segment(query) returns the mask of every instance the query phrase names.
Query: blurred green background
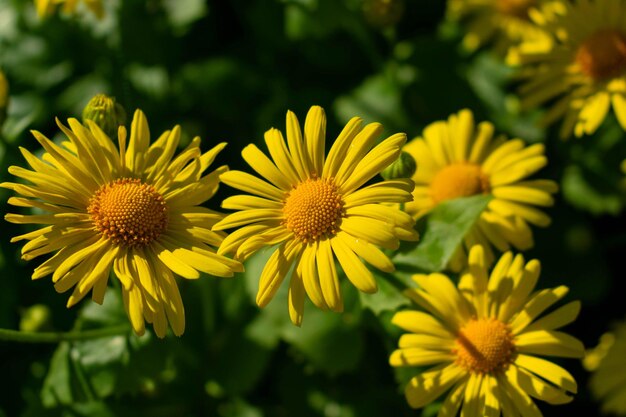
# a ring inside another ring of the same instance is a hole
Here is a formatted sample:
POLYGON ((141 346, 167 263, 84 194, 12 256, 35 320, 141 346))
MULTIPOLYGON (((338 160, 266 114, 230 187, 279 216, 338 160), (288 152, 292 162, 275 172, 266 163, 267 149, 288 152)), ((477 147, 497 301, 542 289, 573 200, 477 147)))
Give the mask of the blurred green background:
MULTIPOLYGON (((294 110, 302 121, 310 105, 323 105, 328 116, 327 143, 331 142, 352 115, 384 123, 386 134, 403 131, 411 138, 419 135, 425 125, 466 107, 473 110, 477 121, 492 120, 500 131, 532 142, 545 141, 550 165, 540 174, 561 184, 556 206, 548 210, 554 224, 546 229, 534 229, 536 246, 527 256, 541 259, 543 267, 539 288, 565 284, 571 287, 569 298, 583 301, 581 317, 567 329, 591 348, 613 321, 624 317, 622 259, 626 249, 625 184, 619 165, 626 156, 625 133, 609 118, 595 136, 561 143, 554 131, 536 128, 539 113, 517 113, 512 72, 487 51, 469 54, 459 48, 462 28, 444 21, 444 0, 404 0, 401 12, 391 18, 371 13, 371 0, 105 0, 106 16, 101 22, 89 13, 39 19, 30 0, 0 0, 0 67, 10 83, 10 101, 0 140, 0 181, 8 180, 7 166, 23 163, 18 146, 40 152, 29 130, 35 128, 51 138, 59 134, 53 118, 79 117, 85 104, 96 92, 115 96, 130 114, 139 107, 147 114, 153 136, 180 123, 186 141, 200 134, 205 150, 222 140, 230 143, 216 163, 247 170, 238 154, 250 142, 262 143, 263 132, 272 126, 283 129, 286 109, 294 110)), ((302 329, 290 325, 283 291, 263 312, 254 305, 258 276, 268 253, 262 252, 247 263, 247 272, 227 280, 208 277, 195 281, 178 280, 186 308, 187 328, 183 337, 121 336, 55 345, 0 342, 0 416, 220 416, 224 417, 299 416, 349 417, 435 415, 436 405, 414 412, 403 397, 404 383, 417 369, 391 369, 386 362, 401 332, 389 323, 394 310, 407 303, 394 286, 380 278, 381 293, 370 297, 345 284, 346 311, 342 314, 324 313, 308 304, 302 329)), ((24 232, 24 228, 0 222, 0 328, 68 331, 126 323, 118 291, 110 290, 102 307, 87 300, 69 311, 64 307, 68 296, 56 294, 48 279, 32 282, 29 277, 39 260, 27 264, 19 259, 19 245, 9 243, 10 237, 24 232)), ((586 389, 587 375, 577 360, 561 361, 578 379, 581 390, 572 404, 555 407, 538 404, 546 416, 574 414, 598 415, 598 407, 586 389)), ((6 204, 10 192, 0 188, 0 213, 11 211, 6 204)), ((215 208, 230 191, 224 186, 208 204, 215 208)))

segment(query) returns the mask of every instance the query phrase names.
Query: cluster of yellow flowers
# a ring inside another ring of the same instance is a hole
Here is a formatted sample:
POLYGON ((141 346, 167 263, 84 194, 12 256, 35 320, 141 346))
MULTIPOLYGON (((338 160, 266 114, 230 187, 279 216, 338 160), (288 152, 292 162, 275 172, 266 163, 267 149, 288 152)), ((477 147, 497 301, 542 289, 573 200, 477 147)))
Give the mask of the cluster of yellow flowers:
MULTIPOLYGON (((392 321, 412 334, 404 335, 389 361, 393 366, 441 364, 411 380, 406 392, 410 406, 422 407, 452 387, 440 415, 454 415, 461 405, 473 416, 521 408, 537 412, 529 395, 555 404, 569 401, 577 386, 568 371, 532 355, 582 356, 582 343, 555 329, 575 320, 580 304, 573 302, 537 320, 539 315, 568 292, 566 286, 532 293, 539 275, 539 263, 504 253, 488 278, 488 267, 494 258, 492 246, 502 250, 533 245, 529 224, 547 225, 549 219, 534 206, 550 205, 556 185, 546 180, 524 180, 547 163, 540 145, 525 147, 521 140, 492 139, 493 125, 484 122, 475 128, 471 112, 465 109, 444 122, 435 122, 404 148, 417 159, 415 177, 372 181, 375 176, 399 158, 406 141, 405 134, 395 134, 375 145, 383 127, 375 122, 364 126, 360 117, 351 119, 325 154, 326 118, 323 109, 314 105, 306 116, 303 130, 293 112, 286 113, 286 140, 278 129, 269 129, 264 136, 270 157, 252 144, 242 150, 243 159, 263 178, 222 166, 204 175, 226 144, 222 143, 202 154, 198 137, 176 156, 180 133, 178 125, 152 142, 146 116, 138 109, 134 115, 128 136, 125 126, 119 126, 117 146, 95 122, 69 119, 68 126, 56 122, 68 139, 59 146, 37 131, 32 132, 45 151, 40 158, 21 148, 31 170, 13 166, 8 171, 30 183, 0 183, 19 194, 8 201, 14 206, 38 209, 36 214, 6 214, 9 222, 46 225, 11 240, 28 240, 22 249, 23 259, 54 253, 33 272, 33 280, 50 275, 59 293, 74 288, 67 307, 74 305, 90 292, 94 302, 103 302, 111 268, 121 283, 124 305, 135 333, 144 334, 146 322, 152 323, 157 336, 165 337, 169 325, 177 336, 183 334, 185 323, 184 308, 174 276, 196 280, 203 273, 227 278, 243 270, 242 262, 264 246, 274 249, 259 278, 257 305, 267 305, 289 274, 288 313, 294 325, 302 324, 305 295, 319 308, 339 312, 344 308, 335 258, 352 284, 365 293, 377 292, 377 283, 365 263, 387 272, 395 270, 392 261, 380 248, 396 250, 401 240, 416 241, 415 218, 444 200, 477 194, 490 194, 494 197, 465 242, 457 257, 463 273, 457 289, 445 274, 417 275, 413 278, 420 288, 406 292, 425 312, 410 310, 397 313, 392 321), (200 206, 216 192, 220 181, 245 193, 225 198, 221 207, 236 211, 227 215, 200 206), (404 202, 409 213, 400 210, 404 202)), ((115 117, 115 106, 98 96, 93 105, 115 117)))
MULTIPOLYGON (((48 253, 53 255, 34 270, 33 280, 50 275, 58 293, 73 289, 68 308, 88 294, 99 304, 103 301, 111 270, 121 283, 124 305, 134 331, 141 336, 150 322, 159 338, 165 336, 169 326, 176 336, 184 333, 185 313, 175 276, 196 280, 203 273, 226 278, 244 270, 242 262, 264 247, 273 251, 260 276, 256 303, 266 307, 288 276, 288 314, 294 325, 302 325, 305 297, 320 309, 342 312, 343 303, 336 260, 352 285, 364 293, 377 292, 377 282, 366 264, 385 272, 395 271, 388 252, 397 249, 402 241, 418 241, 414 222, 444 201, 475 195, 489 195, 493 197, 451 260, 448 268, 461 274, 457 286, 443 273, 413 276, 417 287, 405 293, 419 308, 396 312, 392 322, 406 331, 389 360, 392 366, 435 366, 412 378, 405 390, 409 405, 419 409, 447 393, 438 416, 494 416, 541 416, 533 398, 557 405, 571 401, 578 385, 567 370, 538 356, 583 357, 582 342, 558 330, 576 319, 581 303, 574 301, 541 316, 567 293, 567 286, 534 291, 540 274, 540 263, 509 252, 533 247, 532 226, 547 227, 551 220, 540 208, 553 205, 557 184, 547 179, 528 179, 547 164, 543 145, 497 135, 491 122, 475 123, 472 112, 466 109, 427 126, 421 136, 407 143, 406 134, 398 133, 378 142, 383 129, 379 123, 366 124, 358 116, 349 121, 326 152, 326 117, 322 107, 312 106, 302 126, 292 111, 286 115, 286 139, 280 130, 272 128, 264 136, 269 156, 252 143, 243 149, 242 157, 259 176, 221 166, 206 173, 226 143, 220 143, 203 154, 198 137, 176 156, 181 133, 178 125, 152 141, 145 114, 136 110, 128 134, 123 121, 103 129, 103 123, 68 119, 68 126, 56 121, 68 140, 57 145, 36 130, 32 133, 45 151, 40 158, 21 148, 30 169, 13 166, 8 171, 29 183, 7 182, 0 184, 18 194, 8 200, 13 206, 35 209, 29 214, 6 214, 7 222, 45 226, 12 239, 28 241, 21 250, 25 261, 48 253), (403 150, 412 156, 418 166, 411 178, 374 179, 400 156, 403 150), (217 192, 220 182, 243 192, 223 200, 222 208, 234 211, 227 215, 201 206, 217 192)), ((521 65, 523 104, 526 109, 550 101, 546 122, 564 118, 562 136, 591 134, 599 127, 611 104, 619 122, 626 130, 626 0, 449 0, 450 17, 471 20, 463 44, 474 49, 491 40, 512 65, 521 65)), ((51 13, 60 2, 71 13, 78 1, 36 0, 37 9, 42 16, 51 13)), ((97 16, 103 15, 100 0, 84 0, 97 16)))
POLYGON ((543 120, 545 126, 563 118, 560 136, 565 139, 573 134, 578 137, 594 133, 602 123, 611 106, 620 125, 626 130, 626 2, 622 0, 448 0, 448 11, 451 18, 468 21, 468 30, 463 43, 472 50, 491 40, 495 40, 497 50, 506 56, 506 63, 519 69, 517 74, 524 81, 519 90, 522 109, 533 109, 542 104, 549 106, 543 120))

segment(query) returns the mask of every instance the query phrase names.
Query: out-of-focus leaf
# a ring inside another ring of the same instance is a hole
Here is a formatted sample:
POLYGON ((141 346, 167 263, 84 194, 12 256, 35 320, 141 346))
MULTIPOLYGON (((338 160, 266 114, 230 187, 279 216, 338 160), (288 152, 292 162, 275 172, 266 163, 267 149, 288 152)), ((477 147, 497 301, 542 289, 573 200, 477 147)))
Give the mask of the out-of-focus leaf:
POLYGON ((137 64, 129 65, 128 72, 128 77, 131 83, 137 90, 154 99, 161 99, 166 95, 170 87, 169 84, 169 77, 165 68, 161 66, 145 66, 137 64))
POLYGON ((241 398, 236 398, 226 404, 223 404, 219 409, 219 415, 222 417, 263 417, 263 413, 260 409, 249 404, 241 398))
POLYGON ((623 205, 623 201, 617 192, 617 185, 614 189, 604 190, 594 185, 589 177, 590 173, 577 165, 570 165, 564 171, 562 181, 562 191, 565 198, 573 205, 581 209, 597 214, 601 214, 606 213, 615 215, 619 213, 623 205))
POLYGON ((211 368, 211 373, 214 379, 222 388, 226 392, 230 395, 236 395, 245 393, 253 388, 266 370, 272 353, 272 349, 258 343, 242 332, 233 332, 228 335, 230 337, 224 344, 219 346, 219 350, 218 354, 221 359, 211 368))
POLYGON ((425 229, 421 236, 421 241, 409 251, 399 252, 393 259, 395 263, 414 268, 416 272, 422 271, 433 272, 442 270, 447 264, 464 237, 470 230, 491 199, 491 195, 479 195, 446 201, 440 204, 430 212, 425 222, 425 229))
POLYGON ((334 107, 337 115, 339 119, 346 122, 357 114, 367 122, 380 122, 386 127, 388 131, 397 131, 402 126, 408 125, 408 120, 402 104, 402 93, 401 86, 394 79, 392 72, 397 70, 391 68, 385 73, 376 75, 367 79, 349 95, 340 97, 336 101, 334 107))
POLYGON ((42 403, 48 407, 52 407, 58 404, 67 404, 72 403, 74 399, 74 395, 72 391, 72 386, 70 360, 69 352, 70 350, 70 344, 67 342, 62 342, 59 346, 52 357, 49 370, 44 382, 41 393, 42 403))
POLYGON ((317 411, 321 415, 327 416, 329 415, 337 417, 356 417, 355 412, 350 405, 340 403, 331 395, 328 392, 320 390, 314 390, 308 394, 308 401, 313 409, 317 411))
POLYGON ((88 378, 94 394, 97 398, 103 398, 109 396, 114 392, 123 362, 127 361, 129 356, 126 336, 115 336, 113 337, 86 341, 76 344, 71 350, 72 359, 80 363, 81 366, 88 378))
MULTIPOLYGON (((358 318, 352 312, 345 312, 340 314, 322 311, 309 304, 311 308, 306 312, 302 327, 291 326, 284 329, 283 338, 302 353, 313 366, 331 375, 335 375, 355 370, 361 358, 364 348, 363 334, 358 329, 358 318)), ((347 291, 347 286, 343 284, 344 302, 347 294, 356 290, 347 291)))
MULTIPOLYGON (((70 115, 79 119, 83 109, 90 99, 97 94, 106 93, 108 89, 107 83, 101 78, 96 75, 89 75, 76 80, 59 97, 58 102, 59 106, 65 110, 69 116, 70 115)), ((65 123, 65 119, 61 121, 65 123)))
POLYGON ((124 311, 121 297, 118 291, 112 290, 108 290, 102 305, 91 302, 86 303, 80 313, 79 317, 79 321, 81 328, 95 328, 115 325, 124 323, 128 320, 124 311))
POLYGON ((26 131, 31 125, 44 111, 44 100, 40 97, 34 94, 26 94, 22 95, 12 95, 10 105, 8 111, 8 116, 3 127, 4 138, 9 142, 19 142, 22 138, 26 131))
MULTIPOLYGON (((363 336, 358 330, 359 314, 356 299, 356 291, 342 273, 340 277, 345 310, 342 314, 319 310, 306 299, 304 319, 301 327, 294 326, 289 319, 287 303, 289 274, 269 305, 262 309, 248 331, 251 336, 261 344, 272 345, 280 338, 296 348, 316 368, 331 374, 337 374, 353 370, 357 365, 363 349, 363 336)), ((246 279, 250 296, 255 298, 259 278, 266 262, 275 248, 268 248, 255 255, 246 262, 246 279)))
MULTIPOLYGON (((41 395, 44 406, 49 407, 82 403, 108 397, 115 393, 136 392, 141 390, 146 381, 157 381, 166 373, 172 373, 170 356, 176 353, 175 346, 168 344, 168 340, 157 340, 149 334, 139 337, 129 334, 82 341, 61 343, 55 352, 43 386, 41 395)), ((127 322, 119 291, 108 291, 102 306, 92 303, 87 303, 77 318, 77 329, 88 329, 112 326, 127 322)))
POLYGON ((357 14, 348 9, 343 1, 327 0, 314 0, 310 1, 292 0, 288 0, 285 9, 285 33, 288 38, 292 40, 299 40, 307 38, 320 39, 327 37, 338 31, 349 31, 356 36, 363 36, 366 32, 357 14))
POLYGON ((167 12, 167 15, 171 25, 179 32, 183 32, 195 21, 200 19, 206 15, 208 8, 204 0, 165 0, 163 4, 167 12))
POLYGON ((521 113, 518 108, 518 100, 510 94, 510 82, 514 71, 489 50, 478 55, 472 62, 467 71, 467 80, 477 94, 490 109, 490 119, 502 129, 509 132, 513 135, 532 142, 538 141, 544 138, 545 134, 544 130, 539 127, 540 111, 521 113))
POLYGON ((93 401, 85 403, 77 404, 72 405, 68 411, 72 417, 91 417, 95 416, 100 417, 118 417, 118 414, 115 412, 103 402, 93 401))

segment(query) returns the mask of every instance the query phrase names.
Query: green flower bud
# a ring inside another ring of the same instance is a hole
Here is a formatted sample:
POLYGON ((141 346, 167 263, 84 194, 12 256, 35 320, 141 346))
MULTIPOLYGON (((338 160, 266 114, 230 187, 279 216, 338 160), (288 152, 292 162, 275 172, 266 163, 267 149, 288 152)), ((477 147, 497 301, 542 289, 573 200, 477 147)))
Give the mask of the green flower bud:
POLYGON ((88 119, 93 121, 111 138, 115 139, 117 136, 118 127, 125 124, 126 120, 126 113, 122 105, 116 102, 115 98, 107 96, 103 94, 98 94, 91 99, 85 107, 82 115, 83 123, 85 123, 88 119))
POLYGON ((19 327, 20 331, 31 332, 50 330, 51 326, 51 311, 46 305, 40 304, 36 304, 22 311, 19 327))
POLYGON ((363 4, 363 13, 366 20, 372 26, 379 28, 384 28, 392 26, 399 22, 403 15, 405 6, 403 0, 365 0, 363 4))
POLYGON ((0 129, 6 119, 8 105, 9 99, 9 87, 8 82, 3 72, 0 69, 0 129))
POLYGON ((381 176, 386 180, 389 180, 401 178, 411 178, 415 172, 417 168, 416 163, 414 159, 409 153, 402 151, 398 159, 391 164, 381 172, 381 176))

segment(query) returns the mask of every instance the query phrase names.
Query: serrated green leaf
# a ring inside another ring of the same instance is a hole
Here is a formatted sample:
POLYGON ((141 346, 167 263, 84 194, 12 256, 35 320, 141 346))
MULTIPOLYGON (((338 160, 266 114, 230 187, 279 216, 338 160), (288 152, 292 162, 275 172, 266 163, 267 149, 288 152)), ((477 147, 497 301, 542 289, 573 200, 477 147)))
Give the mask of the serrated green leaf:
POLYGON ((425 221, 425 228, 420 242, 411 250, 404 252, 398 252, 393 259, 394 263, 420 271, 427 272, 434 272, 443 270, 466 235, 471 229, 492 198, 490 195, 479 195, 446 201, 440 204, 430 212, 425 221))

